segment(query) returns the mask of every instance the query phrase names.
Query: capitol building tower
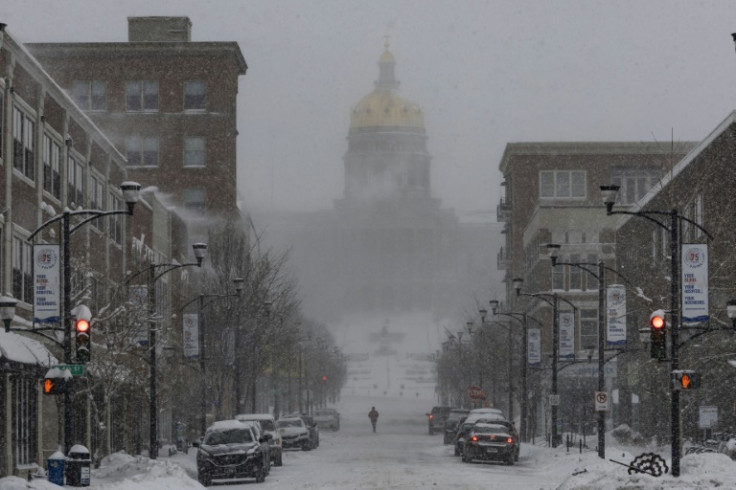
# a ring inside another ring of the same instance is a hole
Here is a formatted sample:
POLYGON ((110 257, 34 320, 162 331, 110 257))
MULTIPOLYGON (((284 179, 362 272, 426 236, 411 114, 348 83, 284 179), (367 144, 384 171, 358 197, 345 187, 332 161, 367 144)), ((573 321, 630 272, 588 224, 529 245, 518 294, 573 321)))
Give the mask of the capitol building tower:
POLYGON ((341 295, 339 303, 350 308, 368 312, 404 312, 414 310, 428 311, 452 304, 453 290, 458 280, 456 262, 457 221, 452 211, 441 209, 439 200, 431 196, 431 158, 428 152, 423 109, 398 95, 399 82, 395 74, 396 62, 387 45, 379 60, 379 77, 372 92, 361 99, 351 112, 347 151, 344 157, 345 181, 343 198, 335 201, 334 269, 338 276, 336 292, 341 295))

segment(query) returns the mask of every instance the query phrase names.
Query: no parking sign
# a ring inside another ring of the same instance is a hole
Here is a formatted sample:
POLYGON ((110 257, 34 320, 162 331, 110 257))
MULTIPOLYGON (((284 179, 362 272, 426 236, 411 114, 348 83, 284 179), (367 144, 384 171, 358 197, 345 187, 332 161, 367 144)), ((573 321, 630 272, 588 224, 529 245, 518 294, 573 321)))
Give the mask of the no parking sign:
POLYGON ((597 391, 595 394, 595 411, 606 411, 610 410, 610 400, 608 396, 607 392, 601 391, 597 391))

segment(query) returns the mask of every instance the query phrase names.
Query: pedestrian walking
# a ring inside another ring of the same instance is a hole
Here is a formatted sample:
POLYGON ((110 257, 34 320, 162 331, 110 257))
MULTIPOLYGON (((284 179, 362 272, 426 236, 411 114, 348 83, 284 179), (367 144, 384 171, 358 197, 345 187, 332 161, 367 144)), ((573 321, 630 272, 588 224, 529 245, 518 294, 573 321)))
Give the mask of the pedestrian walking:
POLYGON ((376 426, 379 415, 378 410, 377 412, 374 406, 373 406, 370 411, 368 415, 372 425, 373 431, 375 434, 376 430, 376 426))

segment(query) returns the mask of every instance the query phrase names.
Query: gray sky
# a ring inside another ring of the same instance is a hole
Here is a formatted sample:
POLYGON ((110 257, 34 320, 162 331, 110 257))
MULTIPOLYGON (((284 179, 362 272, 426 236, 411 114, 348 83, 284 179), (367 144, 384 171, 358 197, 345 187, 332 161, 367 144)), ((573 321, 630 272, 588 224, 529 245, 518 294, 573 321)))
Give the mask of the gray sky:
POLYGON ((22 42, 126 41, 128 15, 189 15, 193 41, 237 41, 250 68, 241 80, 238 101, 238 187, 250 209, 312 210, 332 207, 332 200, 342 196, 343 164, 351 108, 372 89, 378 74, 377 62, 388 34, 403 97, 423 107, 432 157, 433 194, 460 212, 495 208, 501 195, 499 162, 507 142, 522 141, 678 141, 703 139, 734 107, 736 96, 736 56, 730 33, 736 31, 736 1, 665 0, 193 0, 1 0, 0 21, 8 24, 9 33, 22 42))

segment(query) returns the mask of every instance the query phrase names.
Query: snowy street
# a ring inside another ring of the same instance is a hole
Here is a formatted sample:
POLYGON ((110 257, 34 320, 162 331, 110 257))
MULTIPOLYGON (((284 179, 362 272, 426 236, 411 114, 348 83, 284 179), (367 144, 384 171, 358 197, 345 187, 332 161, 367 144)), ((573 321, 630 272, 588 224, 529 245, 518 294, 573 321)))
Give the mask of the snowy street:
MULTIPOLYGON (((555 488, 561 480, 548 487, 540 487, 540 482, 550 469, 539 465, 530 454, 530 448, 522 445, 521 460, 513 467, 497 463, 465 464, 453 455, 452 446, 442 445, 442 434, 428 435, 426 414, 432 403, 425 400, 354 396, 345 398, 338 407, 343 415, 340 432, 320 431, 320 447, 310 452, 288 451, 284 457, 284 467, 274 467, 262 487, 286 489, 413 488, 425 487, 446 488, 479 488, 491 481, 501 489, 555 488), (372 433, 367 413, 373 403, 380 413, 377 434, 372 433)), ((181 455, 173 457, 194 472, 194 450, 187 456, 181 455)), ((253 480, 227 488, 253 488, 253 480)))

